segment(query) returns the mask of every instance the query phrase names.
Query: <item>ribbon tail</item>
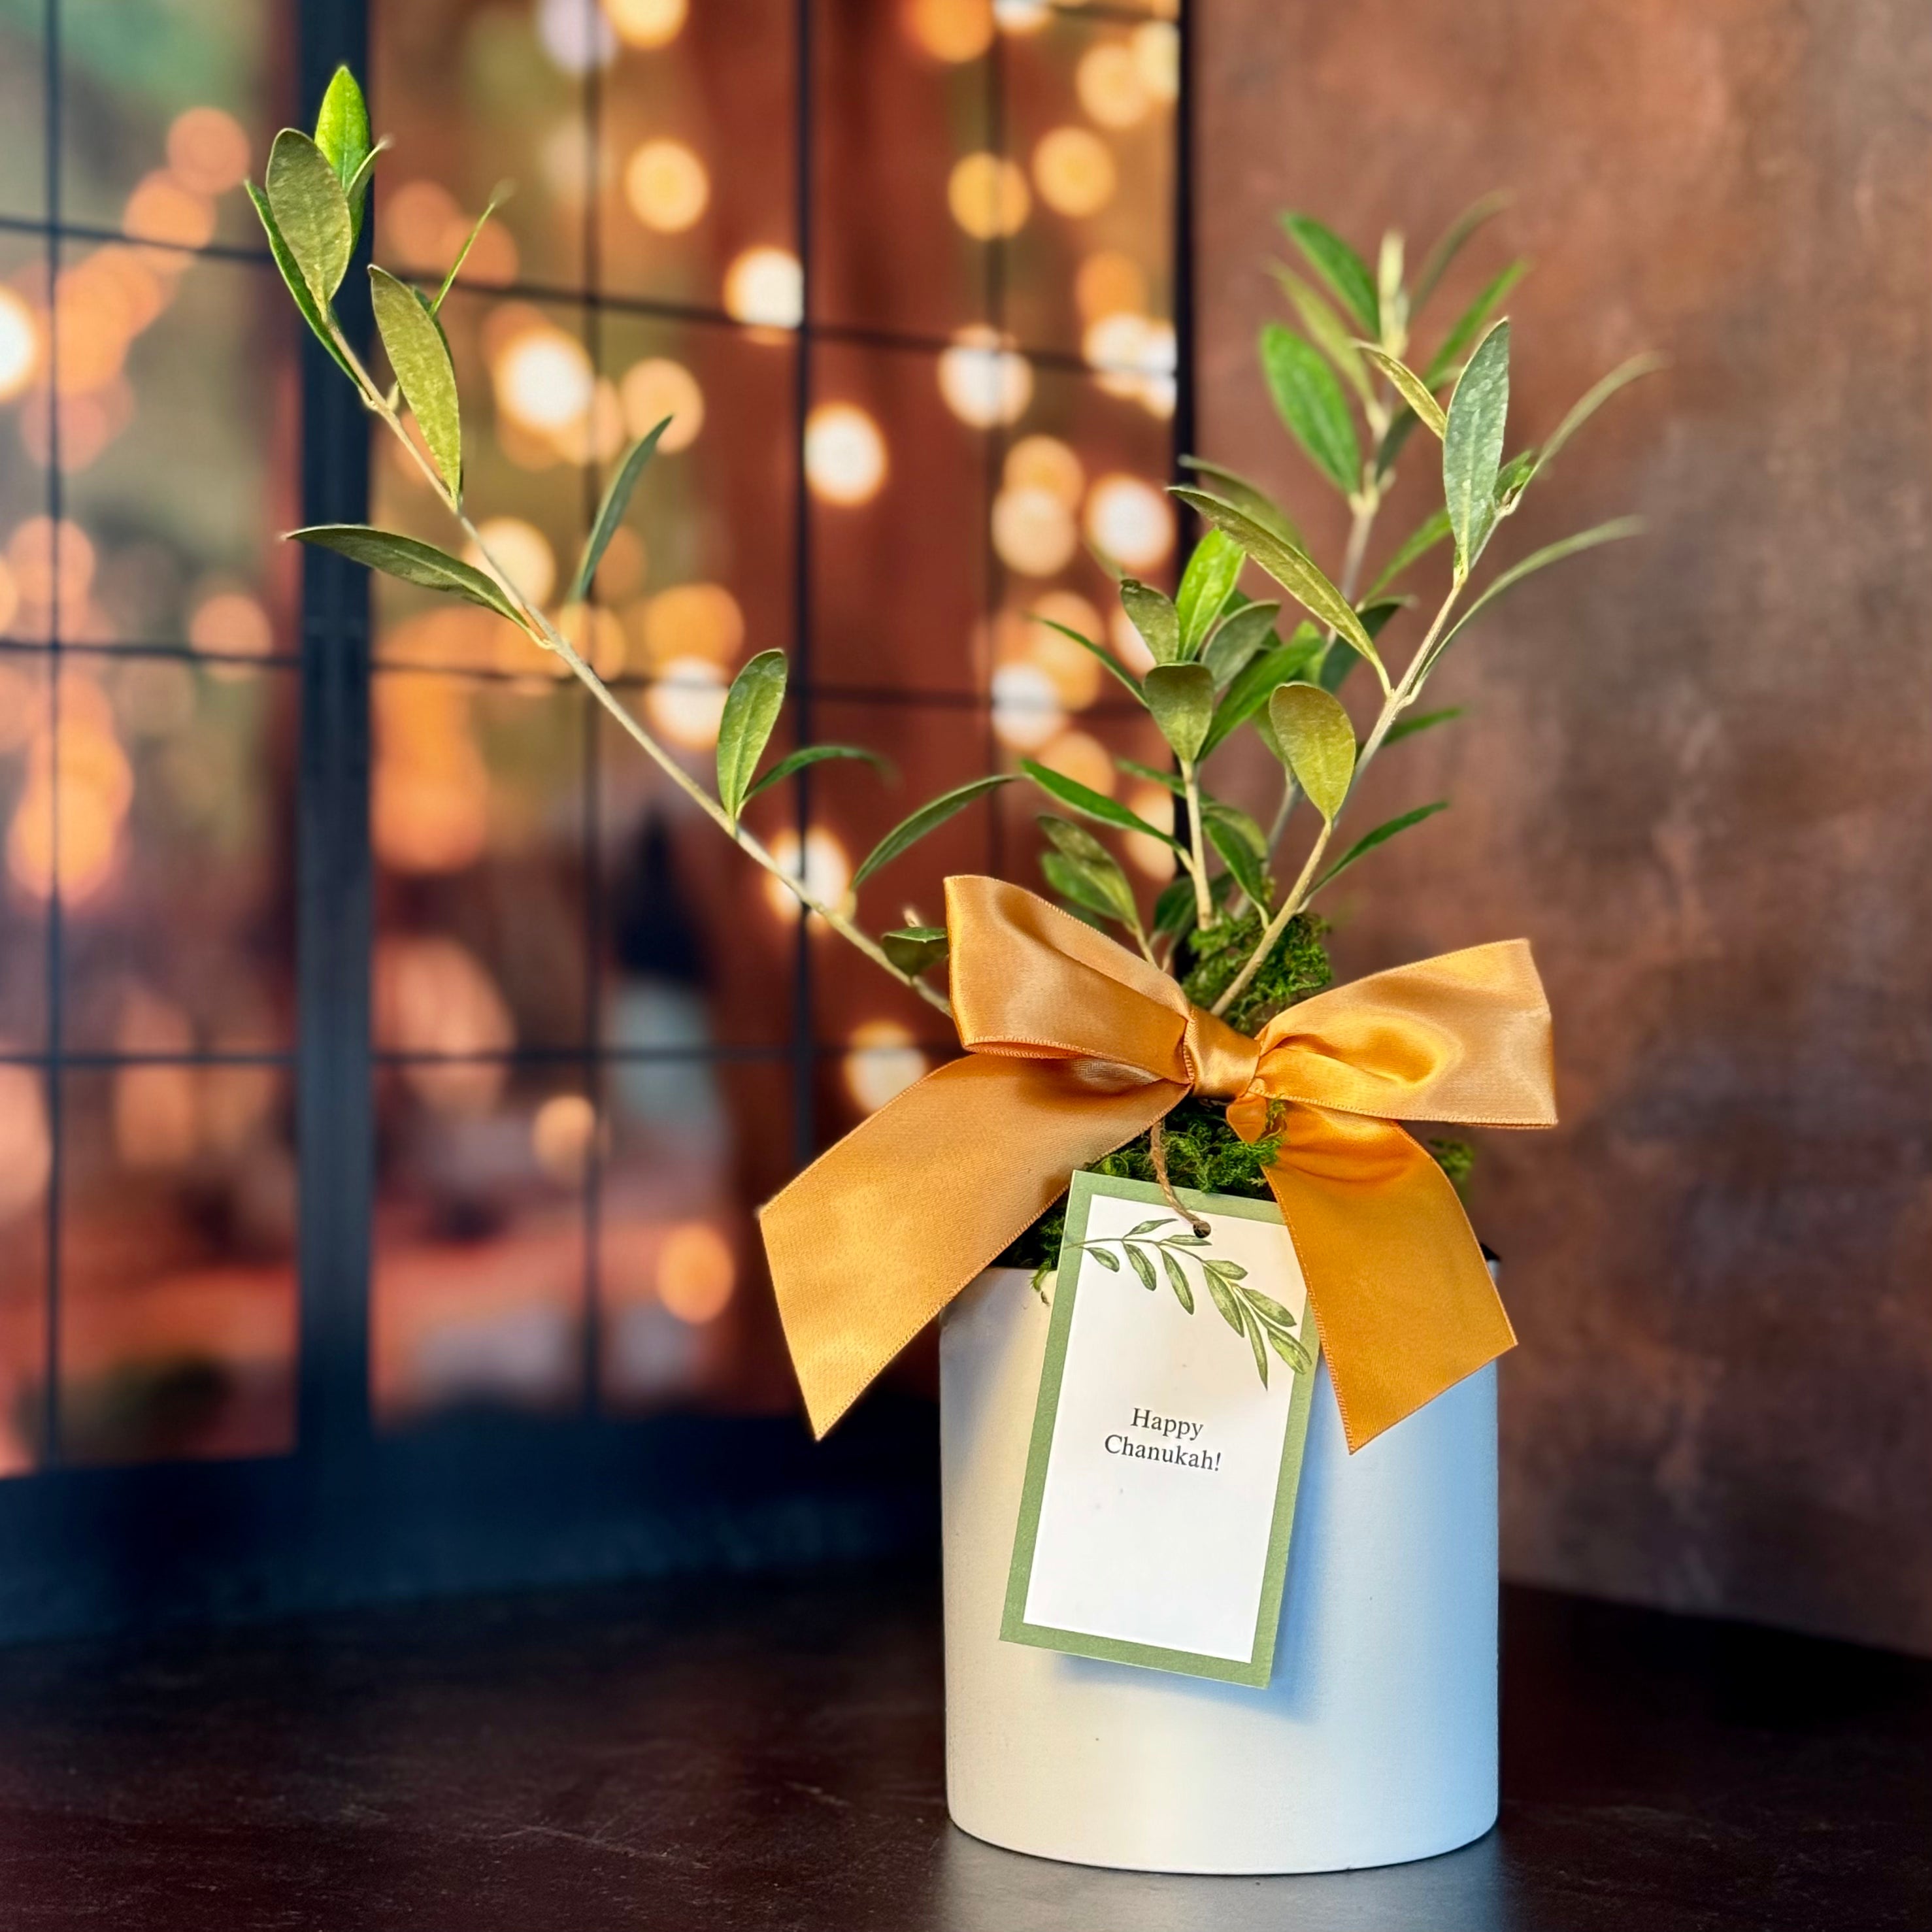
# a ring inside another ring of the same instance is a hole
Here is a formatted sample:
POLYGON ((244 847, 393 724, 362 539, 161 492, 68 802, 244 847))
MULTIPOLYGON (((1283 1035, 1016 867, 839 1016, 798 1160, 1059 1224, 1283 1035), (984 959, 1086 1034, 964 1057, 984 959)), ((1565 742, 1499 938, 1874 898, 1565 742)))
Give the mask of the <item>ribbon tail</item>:
POLYGON ((1065 1190, 1069 1174, 1135 1137, 1164 1114, 1186 1090, 1165 1080, 1105 1094, 1076 1084, 1063 1062, 972 1054, 938 1068, 878 1111, 800 1174, 760 1210, 760 1224, 782 1322, 814 1433, 821 1438, 904 1347, 1065 1190))
POLYGON ((1280 1154, 1266 1174, 1290 1231, 1319 1328, 1348 1448, 1352 1453, 1514 1345, 1516 1339, 1456 1192, 1426 1150, 1394 1122, 1300 1104, 1288 1110, 1280 1154))

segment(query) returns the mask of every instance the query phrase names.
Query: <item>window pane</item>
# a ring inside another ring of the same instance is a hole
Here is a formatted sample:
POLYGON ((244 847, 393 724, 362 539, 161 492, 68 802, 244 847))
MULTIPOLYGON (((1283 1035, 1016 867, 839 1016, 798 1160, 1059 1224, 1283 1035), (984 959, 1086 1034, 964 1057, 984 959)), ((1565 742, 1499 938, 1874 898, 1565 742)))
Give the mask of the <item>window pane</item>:
POLYGON ((378 878, 374 1036, 379 1050, 417 1054, 500 1054, 521 1047, 580 1046, 586 1043, 590 941, 585 891, 586 701, 580 688, 560 686, 542 669, 519 680, 385 670, 372 687, 374 752, 370 820, 378 878))
POLYGON ((295 1424, 296 1179, 292 1143, 292 1082, 286 1069, 271 1066, 214 1066, 147 1064, 62 1075, 59 1446, 65 1460, 84 1462, 280 1453, 292 1447, 295 1424))
MULTIPOLYGON (((814 405, 808 430, 807 467, 813 500, 814 682, 838 688, 900 689, 983 695, 988 672, 976 632, 989 592, 986 538, 990 444, 985 430, 959 413, 976 414, 977 395, 961 391, 960 361, 925 352, 819 344, 814 351, 814 405)), ((969 386, 983 375, 988 358, 970 353, 969 386)))
POLYGON ((294 376, 295 324, 285 292, 270 269, 110 244, 98 248, 72 244, 63 257, 59 354, 59 453, 70 530, 64 530, 61 636, 70 642, 188 644, 199 650, 245 657, 292 654, 300 558, 281 535, 299 521, 294 376))
POLYGON ((598 1135, 594 1110, 582 1072, 576 1067, 474 1060, 406 1064, 384 1070, 377 1090, 380 1137, 372 1304, 372 1400, 380 1421, 391 1425, 439 1411, 478 1406, 555 1411, 574 1408, 581 1399, 585 1277, 585 1181, 598 1135))
POLYGON ((193 248, 215 240, 261 246, 261 230, 238 184, 251 170, 260 178, 274 132, 293 118, 294 8, 291 0, 59 0, 62 77, 62 219, 193 248))
POLYGON ((48 980, 46 912, 58 826, 54 810, 54 759, 51 728, 52 668, 50 655, 36 652, 0 650, 0 826, 4 826, 4 877, 0 877, 0 1053, 40 1052, 46 1046, 48 980))
POLYGON ((607 0, 603 14, 616 27, 614 56, 598 76, 602 143, 602 284, 607 291, 788 326, 796 311, 794 0, 709 0, 689 8, 666 0, 607 0))
POLYGON ((0 213, 38 220, 46 219, 45 137, 46 76, 43 8, 34 7, 16 9, 0 20, 0 124, 9 130, 9 138, 0 146, 0 213))
POLYGON ((592 151, 584 110, 584 69, 610 40, 592 0, 526 0, 514 7, 473 0, 411 0, 372 8, 372 112, 394 141, 376 203, 378 254, 386 266, 424 274, 443 273, 494 192, 507 182, 515 190, 465 270, 472 282, 573 289, 584 284, 592 151))
POLYGON ((46 1191, 50 1176, 52 1148, 46 1073, 40 1066, 0 1061, 0 1476, 20 1474, 38 1462, 44 1438, 48 1309, 46 1191))
POLYGON ((812 292, 815 317, 824 322, 940 338, 983 326, 988 317, 989 238, 1002 227, 1002 190, 1012 179, 992 156, 992 14, 983 0, 818 0, 814 106, 816 226, 812 292))

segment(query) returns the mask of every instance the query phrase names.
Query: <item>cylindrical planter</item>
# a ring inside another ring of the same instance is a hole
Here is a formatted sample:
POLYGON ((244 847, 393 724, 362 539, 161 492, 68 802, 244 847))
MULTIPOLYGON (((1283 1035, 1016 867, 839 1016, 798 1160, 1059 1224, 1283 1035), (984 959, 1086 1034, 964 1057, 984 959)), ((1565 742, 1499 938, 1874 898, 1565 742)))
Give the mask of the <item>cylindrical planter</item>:
POLYGON ((1250 1874, 1328 1870, 1396 1863, 1438 1854, 1481 1836, 1497 1816, 1497 1539, 1496 1370, 1492 1364, 1349 1456, 1324 1364, 1317 1373, 1270 1684, 1258 1690, 1003 1642, 998 1636, 1049 1317, 1023 1271, 994 1268, 977 1279, 948 1311, 940 1341, 948 1803, 953 1822, 974 1836, 1015 1850, 1088 1864, 1181 1873, 1250 1874))

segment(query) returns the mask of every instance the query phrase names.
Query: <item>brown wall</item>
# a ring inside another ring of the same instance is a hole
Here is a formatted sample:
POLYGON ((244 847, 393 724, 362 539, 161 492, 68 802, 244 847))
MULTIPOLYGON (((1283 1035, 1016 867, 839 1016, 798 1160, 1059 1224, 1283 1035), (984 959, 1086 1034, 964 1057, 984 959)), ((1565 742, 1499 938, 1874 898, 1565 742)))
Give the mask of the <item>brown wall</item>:
POLYGON ((1546 576, 1466 640, 1435 688, 1474 716, 1390 756, 1377 777, 1390 801, 1454 796, 1456 809, 1380 856, 1338 948, 1351 972, 1491 937, 1532 935, 1557 1010, 1564 1126, 1554 1136, 1490 1137, 1474 1212, 1499 1249, 1522 1344, 1504 1375, 1505 1560, 1516 1576, 1932 1650, 1932 17, 1920 0, 1198 0, 1202 448, 1278 483, 1331 543, 1312 484, 1262 403, 1251 358, 1256 323, 1279 307, 1258 268, 1284 205, 1322 214, 1368 252, 1390 223, 1426 242, 1461 204, 1501 185, 1517 202, 1452 295, 1515 248, 1537 265, 1516 297, 1514 435, 1535 437, 1603 368, 1640 346, 1668 352, 1672 373, 1626 396, 1498 542, 1503 556, 1630 508, 1649 520, 1647 538, 1546 576))

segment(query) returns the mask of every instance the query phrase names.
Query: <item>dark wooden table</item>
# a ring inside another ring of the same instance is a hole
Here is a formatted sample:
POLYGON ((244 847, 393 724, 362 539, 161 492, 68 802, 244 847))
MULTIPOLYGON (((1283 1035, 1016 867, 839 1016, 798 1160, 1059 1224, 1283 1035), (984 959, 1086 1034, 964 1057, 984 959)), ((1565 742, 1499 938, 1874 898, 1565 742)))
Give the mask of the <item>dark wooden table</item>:
POLYGON ((901 1574, 698 1582, 360 1612, 272 1628, 0 1652, 0 1925, 133 1931, 591 1932, 625 1927, 688 1932, 1036 1932, 1036 1928, 1415 1932, 1664 1932, 1932 1928, 1932 1666, 1833 1645, 1514 1591, 1505 1594, 1504 1809, 1498 1831, 1457 1854, 1384 1872, 1300 1879, 1198 1880, 1090 1871, 999 1852, 955 1832, 944 1811, 937 1594, 929 1577, 901 1574))

